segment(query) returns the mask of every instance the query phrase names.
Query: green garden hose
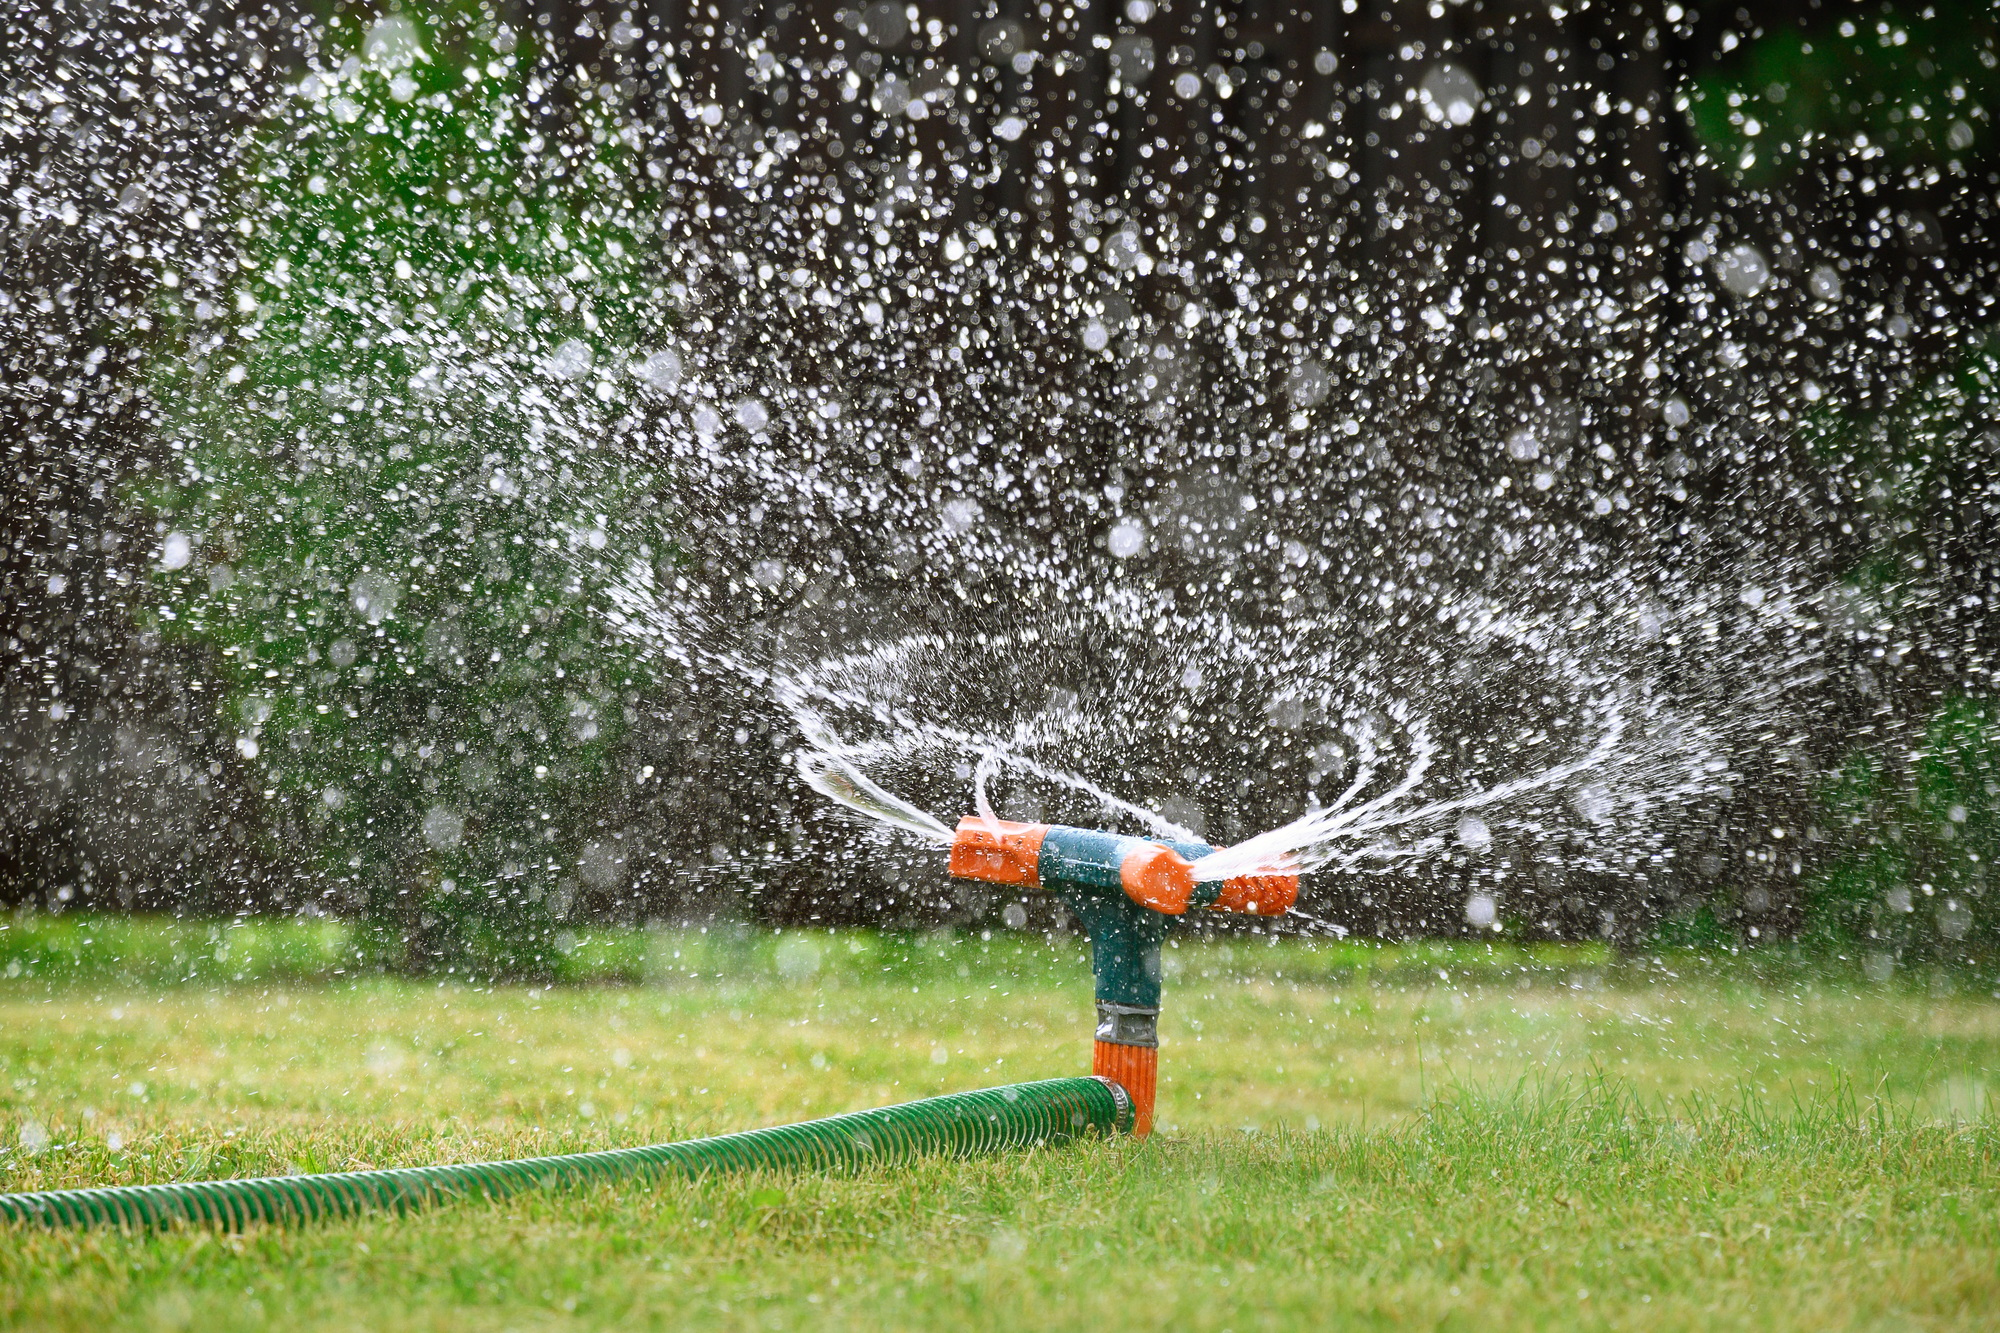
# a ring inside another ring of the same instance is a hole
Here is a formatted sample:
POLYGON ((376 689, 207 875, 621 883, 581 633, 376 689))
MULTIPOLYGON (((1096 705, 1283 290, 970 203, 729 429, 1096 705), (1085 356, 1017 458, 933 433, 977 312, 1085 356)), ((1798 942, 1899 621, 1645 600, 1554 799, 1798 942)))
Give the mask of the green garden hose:
POLYGON ((784 1168, 829 1170, 869 1163, 899 1163, 924 1155, 966 1156, 1034 1146, 1063 1144, 1093 1132, 1103 1136, 1131 1131, 1134 1107, 1123 1089, 1103 1078, 1087 1077, 1041 1081, 938 1097, 796 1124, 683 1142, 513 1161, 0 1195, 0 1220, 58 1226, 160 1227, 181 1220, 233 1230, 257 1223, 281 1224, 374 1211, 400 1211, 474 1195, 488 1198, 669 1172, 695 1176, 714 1172, 784 1168))

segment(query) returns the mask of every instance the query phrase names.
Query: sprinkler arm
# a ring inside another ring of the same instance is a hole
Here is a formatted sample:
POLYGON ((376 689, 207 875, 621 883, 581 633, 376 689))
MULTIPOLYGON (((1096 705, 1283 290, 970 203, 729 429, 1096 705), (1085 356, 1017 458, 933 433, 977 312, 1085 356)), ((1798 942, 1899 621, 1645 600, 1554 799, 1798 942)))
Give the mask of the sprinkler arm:
POLYGON ((1277 917, 1289 910, 1299 890, 1297 873, 1248 875, 1223 881, 1196 882, 1191 863, 1215 849, 1199 842, 1162 842, 1064 826, 993 821, 970 815, 960 821, 950 853, 949 873, 958 878, 1054 892, 1077 918, 1091 940, 1097 1016, 1093 1072, 1122 1084, 1137 1108, 1136 1135, 1150 1132, 1157 1074, 1157 1022, 1161 993, 1161 948, 1167 917, 1198 909, 1277 917))

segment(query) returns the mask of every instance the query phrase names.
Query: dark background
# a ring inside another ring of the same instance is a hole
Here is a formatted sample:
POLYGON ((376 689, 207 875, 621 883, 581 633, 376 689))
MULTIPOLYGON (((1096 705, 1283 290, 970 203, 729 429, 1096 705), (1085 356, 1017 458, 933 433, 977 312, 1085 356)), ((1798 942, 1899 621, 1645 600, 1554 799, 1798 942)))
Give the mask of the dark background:
MULTIPOLYGON (((976 89, 916 125, 928 161, 971 165, 969 183, 944 189, 961 218, 1052 245, 1132 220, 1261 215, 1265 229, 1239 241, 1273 264, 1319 255, 1360 270, 1461 273, 1491 320, 1519 319, 1585 292, 1656 296, 1661 272, 1721 217, 1783 261, 1862 245, 1860 218, 1829 200, 1828 174, 1810 161, 1751 183, 1722 171, 1676 95, 1753 79, 1752 63, 1842 21, 1894 16, 1933 36, 1991 33, 1980 7, 1780 4, 1743 7, 1588 4, 1558 20, 1544 4, 1464 4, 1048 6, 926 3, 913 26, 895 6, 511 4, 492 18, 542 36, 552 122, 590 98, 614 98, 665 121, 712 100, 742 137, 785 125, 850 144, 846 161, 882 170, 866 143, 880 118, 803 71, 841 64, 875 78, 896 70, 912 92, 976 89), (1462 126, 1427 119, 1414 92, 1441 53, 1474 77, 1489 101, 1462 126), (1550 233, 1552 218, 1616 213, 1616 231, 1550 233), (1568 265, 1525 277, 1517 251, 1529 237, 1568 265), (1143 107, 1112 88, 1137 79, 1136 38, 1153 53, 1143 107), (967 130, 1004 114, 1031 122, 1011 145, 967 130), (1039 54, 1032 101, 1010 62, 1015 50, 1039 54), (1199 96, 1166 95, 1183 73, 1203 80, 1199 96)), ((116 389, 145 346, 129 317, 144 287, 128 254, 173 222, 175 183, 201 177, 209 146, 241 124, 296 61, 318 9, 220 5, 151 15, 90 3, 19 8, 7 23, 4 61, 17 105, 37 87, 68 87, 73 114, 8 120, 0 144, 3 181, 117 216, 116 227, 85 228, 25 207, 1 221, 0 535, 0 901, 62 908, 81 881, 107 906, 217 912, 269 906, 305 867, 270 831, 257 780, 210 721, 211 664, 199 650, 140 635, 129 618, 150 540, 150 517, 123 506, 131 476, 158 461, 141 400, 116 389), (140 199, 107 191, 137 162, 155 183, 140 199), (137 110, 93 120, 100 105, 137 110)), ((805 869, 745 878, 725 868, 689 874, 793 782, 777 758, 744 760, 725 738, 774 725, 751 704, 651 698, 630 742, 635 755, 703 778, 604 815, 648 849, 624 890, 586 905, 624 918, 690 911, 699 891, 724 883, 775 919, 883 920, 852 885, 834 893, 805 869)), ((1856 403, 1886 408, 1984 307, 1995 235, 1966 204, 1969 177, 1993 179, 1990 133, 1959 172, 1905 178, 1881 205, 1899 223, 1866 242, 1876 269, 1952 312, 1916 333, 1912 353, 1856 387, 1856 403)), ((1929 517, 1935 548, 1976 589, 1993 541, 1962 514, 1929 517)), ((1552 389, 1583 379, 1571 347, 1511 347, 1512 370, 1552 389)), ((1843 735, 1879 709, 1879 700, 1832 705, 1816 724, 1824 767, 1838 764, 1843 735)), ((1693 310, 1653 299, 1631 350, 1693 336, 1693 310)), ((972 920, 994 906, 980 898, 905 897, 910 921, 972 920)), ((1597 931, 1588 885, 1534 929, 1551 935, 1597 931)), ((1169 316, 1186 292, 1165 270, 1139 289, 1143 310, 1169 316)), ((1808 788, 1772 780, 1767 799, 1797 822, 1808 788)), ((1919 700, 1955 681, 1950 662, 1901 686, 1919 700)), ((1714 478, 1706 501, 1726 517, 1740 479, 1714 478)), ((1871 538, 1851 533, 1844 561, 1865 560, 1871 538)), ((1731 819, 1766 820, 1752 796, 1731 819)), ((1417 928, 1390 913, 1385 932, 1417 928)), ((1984 456, 1960 461, 1976 481, 1984 456)))

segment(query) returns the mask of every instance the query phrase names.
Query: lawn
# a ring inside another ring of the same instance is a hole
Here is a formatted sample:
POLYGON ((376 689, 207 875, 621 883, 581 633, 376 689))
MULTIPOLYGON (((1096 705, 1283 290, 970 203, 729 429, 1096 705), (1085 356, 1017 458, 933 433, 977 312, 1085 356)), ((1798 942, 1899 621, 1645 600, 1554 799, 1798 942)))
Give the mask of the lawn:
MULTIPOLYGON (((1153 1139, 835 1177, 777 1176, 651 1183, 247 1235, 0 1232, 0 1326, 31 1328, 557 1329, 611 1327, 1305 1328, 1331 1326, 1742 1328, 1990 1327, 2000 1314, 2000 1141, 1985 1098, 2000 1066, 2000 1002, 1970 976, 1913 977, 1873 986, 1843 964, 1814 970, 1786 957, 1615 959, 1602 950, 1325 944, 1240 937, 1170 949, 1159 1132, 1153 1139)), ((338 927, 19 918, 0 934, 0 1189, 27 1189, 468 1160, 630 1144, 778 1123, 948 1091, 1076 1072, 1088 1062, 1088 982, 1079 947, 1064 939, 677 931, 585 932, 565 942, 565 985, 488 989, 354 973, 338 927)))

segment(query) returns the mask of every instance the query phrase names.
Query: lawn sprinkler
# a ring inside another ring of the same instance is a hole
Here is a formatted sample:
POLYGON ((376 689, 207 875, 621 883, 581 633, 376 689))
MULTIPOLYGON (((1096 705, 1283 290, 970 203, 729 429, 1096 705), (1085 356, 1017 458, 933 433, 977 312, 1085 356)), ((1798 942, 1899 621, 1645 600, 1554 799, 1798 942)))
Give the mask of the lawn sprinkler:
POLYGON ((958 878, 1053 892, 1081 924, 1091 940, 1096 1006, 1093 1074, 1113 1081, 1126 1091, 1135 1106, 1134 1135, 1150 1133, 1156 1092, 1162 944, 1167 918, 1198 909, 1264 916, 1284 915, 1297 898, 1298 878, 1296 871, 1272 871, 1197 883, 1192 863, 1217 849, 1199 842, 1151 840, 1059 825, 1019 823, 968 815, 960 821, 950 848, 949 873, 958 878))

